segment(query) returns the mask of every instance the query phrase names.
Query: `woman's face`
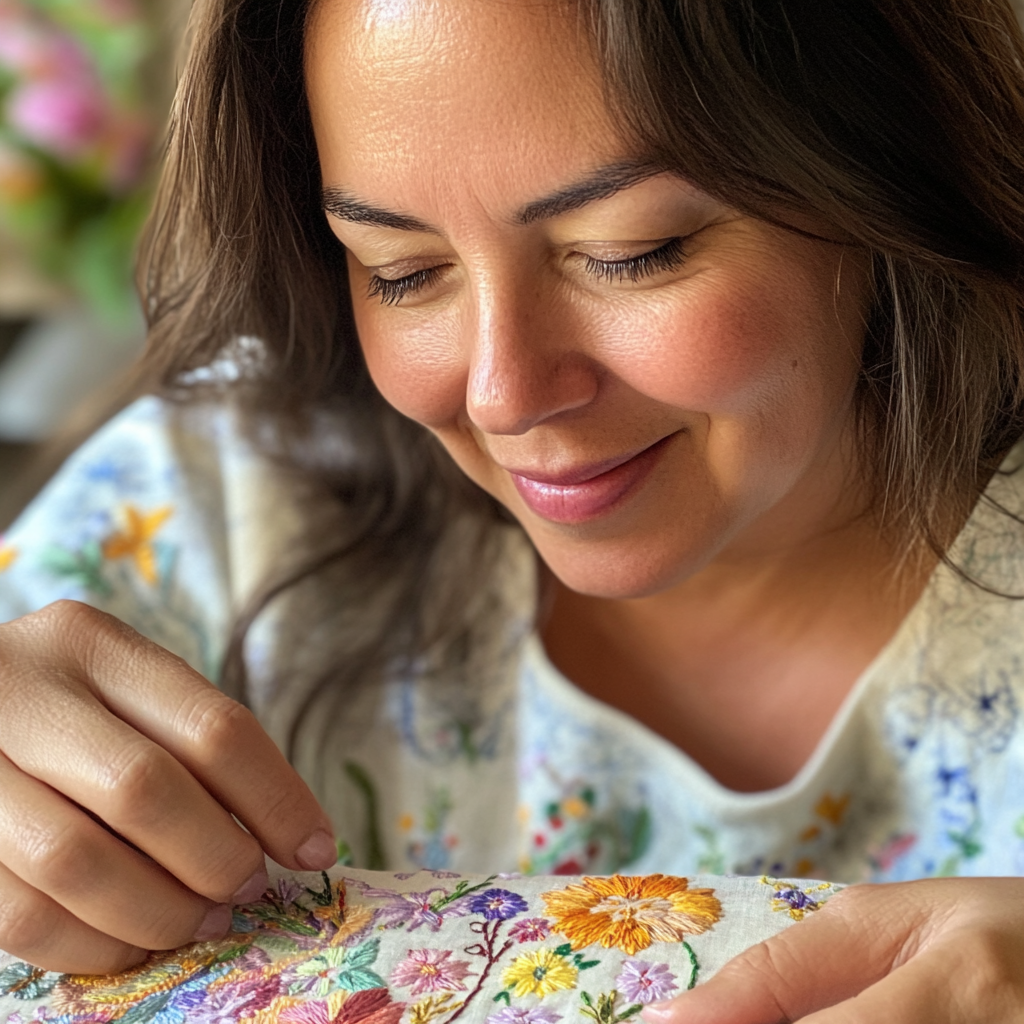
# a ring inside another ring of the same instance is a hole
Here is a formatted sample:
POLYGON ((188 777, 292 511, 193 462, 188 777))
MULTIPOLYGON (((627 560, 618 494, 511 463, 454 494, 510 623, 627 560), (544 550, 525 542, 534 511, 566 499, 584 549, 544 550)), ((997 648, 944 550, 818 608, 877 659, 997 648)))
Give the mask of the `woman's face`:
POLYGON ((851 251, 767 225, 722 205, 674 176, 645 167, 616 131, 605 109, 599 76, 582 29, 563 5, 499 0, 320 0, 311 17, 307 40, 307 85, 331 228, 347 249, 356 322, 371 375, 388 402, 435 433, 465 473, 512 511, 553 571, 571 588, 602 597, 631 597, 658 592, 692 575, 716 557, 783 549, 833 525, 850 511, 852 394, 860 360, 867 293, 865 260, 851 251))

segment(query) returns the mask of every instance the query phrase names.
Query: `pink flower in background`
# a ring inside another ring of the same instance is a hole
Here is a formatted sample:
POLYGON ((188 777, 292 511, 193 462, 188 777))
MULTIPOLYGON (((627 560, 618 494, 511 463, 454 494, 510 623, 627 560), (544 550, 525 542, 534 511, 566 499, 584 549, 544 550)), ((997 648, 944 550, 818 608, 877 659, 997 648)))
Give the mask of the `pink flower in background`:
POLYGON ((92 73, 91 63, 82 48, 73 38, 32 15, 29 10, 0 4, 0 65, 20 76, 33 80, 58 78, 67 79, 87 77, 92 73))
POLYGON ((9 123, 26 141, 66 158, 73 158, 92 146, 98 141, 107 123, 108 109, 103 96, 90 81, 79 79, 28 82, 13 91, 8 100, 6 113, 9 123))

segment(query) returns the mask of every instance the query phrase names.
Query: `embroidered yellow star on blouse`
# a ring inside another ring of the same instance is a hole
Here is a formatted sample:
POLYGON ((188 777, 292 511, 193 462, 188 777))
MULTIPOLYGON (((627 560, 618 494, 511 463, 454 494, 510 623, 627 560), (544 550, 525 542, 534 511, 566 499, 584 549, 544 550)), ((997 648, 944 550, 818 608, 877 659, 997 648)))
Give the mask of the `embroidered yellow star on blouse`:
POLYGON ((158 581, 156 555, 152 541, 159 529, 174 511, 169 505, 145 514, 133 505, 126 505, 124 509, 125 529, 111 536, 103 545, 103 555, 112 560, 129 557, 133 560, 140 574, 147 583, 154 584, 158 581))
POLYGON ((0 574, 8 569, 18 557, 18 552, 16 548, 7 546, 0 545, 0 574))

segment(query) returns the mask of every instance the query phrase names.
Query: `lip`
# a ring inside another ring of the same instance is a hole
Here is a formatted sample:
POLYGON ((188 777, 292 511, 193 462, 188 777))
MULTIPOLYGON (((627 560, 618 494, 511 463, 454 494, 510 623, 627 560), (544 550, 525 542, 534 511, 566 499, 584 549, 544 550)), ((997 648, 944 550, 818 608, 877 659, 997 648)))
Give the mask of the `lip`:
POLYGON ((631 493, 640 487, 656 464, 673 434, 665 437, 641 450, 557 474, 540 474, 530 469, 529 474, 508 470, 514 485, 522 500, 536 515, 555 523, 571 525, 586 522, 609 512, 631 493))

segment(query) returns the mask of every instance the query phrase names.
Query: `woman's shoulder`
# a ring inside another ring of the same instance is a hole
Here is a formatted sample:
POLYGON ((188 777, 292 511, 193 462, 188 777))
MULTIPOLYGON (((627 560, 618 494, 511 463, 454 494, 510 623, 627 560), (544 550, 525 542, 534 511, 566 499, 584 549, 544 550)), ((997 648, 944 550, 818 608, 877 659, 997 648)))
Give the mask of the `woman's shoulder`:
POLYGON ((215 674, 227 618, 241 588, 251 584, 250 560, 238 554, 258 546, 257 536, 274 529, 273 506, 287 504, 281 489, 272 490, 279 501, 251 503, 245 497, 271 469, 247 442, 236 415, 228 405, 181 405, 150 396, 141 398, 107 423, 74 453, 0 541, 0 622, 25 614, 61 599, 79 600, 103 608, 180 655, 209 676, 215 674))

